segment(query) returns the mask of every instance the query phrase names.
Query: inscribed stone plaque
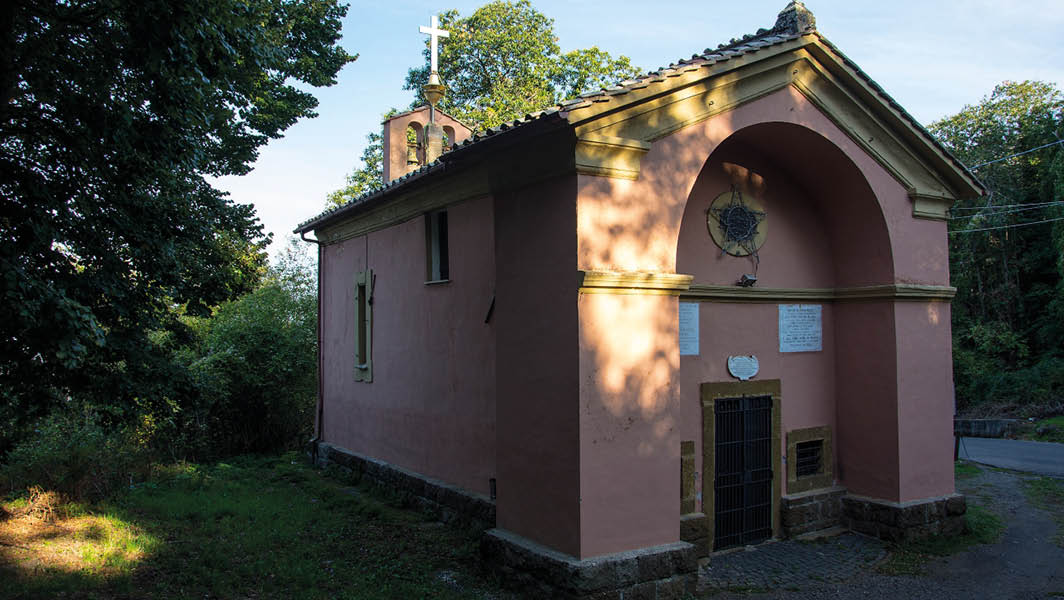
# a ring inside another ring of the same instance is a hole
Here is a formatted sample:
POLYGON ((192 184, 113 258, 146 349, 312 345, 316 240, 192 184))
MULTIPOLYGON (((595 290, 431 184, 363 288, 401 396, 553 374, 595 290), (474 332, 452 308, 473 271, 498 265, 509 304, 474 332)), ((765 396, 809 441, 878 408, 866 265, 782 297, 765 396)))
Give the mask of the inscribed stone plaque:
POLYGON ((755 356, 751 355, 749 356, 730 356, 727 361, 727 367, 730 374, 741 381, 746 381, 757 375, 759 371, 759 362, 755 356))
POLYGON ((822 305, 786 305, 780 304, 779 309, 779 330, 780 352, 806 352, 822 350, 822 305))
POLYGON ((681 302, 679 305, 679 347, 681 356, 699 354, 699 303, 687 303, 681 302))

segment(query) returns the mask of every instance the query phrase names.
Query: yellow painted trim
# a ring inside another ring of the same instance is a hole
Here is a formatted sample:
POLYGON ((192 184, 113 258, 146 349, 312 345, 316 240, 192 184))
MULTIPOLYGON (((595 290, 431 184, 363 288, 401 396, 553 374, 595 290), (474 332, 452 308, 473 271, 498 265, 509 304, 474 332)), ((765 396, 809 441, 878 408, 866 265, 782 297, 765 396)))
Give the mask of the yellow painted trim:
POLYGON ((914 188, 909 191, 909 196, 913 203, 913 217, 920 218, 945 221, 949 219, 949 210, 952 206, 954 202, 951 198, 927 194, 919 193, 914 188))
POLYGON ((631 179, 638 179, 641 159, 650 150, 651 144, 640 140, 593 134, 586 134, 577 139, 575 161, 576 171, 581 174, 631 179))
POLYGON ((787 494, 794 494, 816 489, 828 488, 834 486, 834 458, 831 427, 827 426, 821 426, 788 431, 787 436, 787 494), (813 441, 822 440, 822 460, 820 472, 814 475, 797 478, 797 444, 801 442, 813 441))
POLYGON ((372 382, 372 328, 373 322, 372 315, 374 278, 372 268, 355 274, 354 283, 354 320, 355 324, 354 333, 355 348, 353 370, 353 380, 368 383, 372 382), (364 341, 360 339, 358 321, 361 315, 365 322, 364 330, 365 334, 364 346, 366 355, 362 358, 357 354, 364 341), (360 288, 365 291, 360 294, 360 288), (359 363, 360 357, 364 361, 359 363))
POLYGON ((682 300, 691 301, 738 303, 769 303, 799 301, 826 302, 877 301, 949 301, 956 295, 956 288, 948 286, 905 284, 893 284, 845 288, 766 288, 695 284, 691 284, 688 290, 680 294, 682 300))
MULTIPOLYGON (((569 119, 581 139, 589 134, 652 141, 791 85, 802 94, 906 188, 914 189, 923 197, 938 197, 950 202, 961 196, 977 196, 980 192, 972 177, 961 171, 906 121, 899 111, 888 105, 878 94, 866 89, 859 76, 812 35, 776 47, 759 50, 756 60, 728 60, 712 65, 684 71, 673 78, 665 78, 644 88, 572 112, 569 119)), ((921 210, 913 215, 922 218, 934 218, 921 210)))
POLYGON ((689 275, 669 273, 635 272, 582 271, 578 271, 578 286, 580 293, 589 294, 616 294, 627 295, 634 294, 657 295, 679 295, 688 289, 693 278, 689 275))
POLYGON ((778 538, 781 534, 780 512, 782 495, 780 481, 782 473, 781 426, 781 410, 782 400, 781 381, 777 379, 718 382, 705 382, 700 385, 700 393, 703 412, 702 419, 703 460, 702 465, 703 476, 702 485, 703 512, 706 516, 707 544, 712 552, 715 535, 715 495, 714 491, 715 471, 715 403, 717 399, 768 395, 772 397, 772 441, 770 442, 773 476, 771 484, 772 496, 771 516, 773 537, 778 538))

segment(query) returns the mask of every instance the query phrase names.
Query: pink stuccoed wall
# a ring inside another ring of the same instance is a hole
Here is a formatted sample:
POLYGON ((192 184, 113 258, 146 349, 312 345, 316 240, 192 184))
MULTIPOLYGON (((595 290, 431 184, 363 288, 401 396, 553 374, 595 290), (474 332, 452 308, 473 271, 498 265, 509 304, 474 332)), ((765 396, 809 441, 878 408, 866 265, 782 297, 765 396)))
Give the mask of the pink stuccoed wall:
POLYGON ((497 194, 495 204, 497 280, 495 322, 498 352, 497 365, 497 526, 570 555, 581 555, 581 465, 578 422, 579 401, 577 294, 575 266, 575 175, 550 180, 520 191, 497 194))
POLYGON ((943 495, 954 490, 954 471, 943 464, 948 459, 952 468, 953 393, 950 304, 944 303, 897 303, 894 311, 897 346, 898 384, 898 420, 905 425, 898 432, 899 461, 902 478, 897 500, 903 501, 943 495))
POLYGON ((910 500, 953 492, 949 443, 952 394, 948 303, 878 301, 823 303, 823 351, 779 354, 776 304, 701 303, 700 356, 679 357, 677 296, 579 293, 577 270, 678 272, 693 275, 696 284, 730 285, 754 267, 750 259, 722 256, 706 232, 705 210, 711 200, 734 184, 764 199, 769 240, 760 251, 760 288, 827 288, 899 283, 947 284, 946 224, 914 219, 906 190, 798 92, 787 88, 657 140, 643 160, 638 181, 572 174, 449 207, 451 283, 426 287, 424 222, 420 218, 325 248, 323 259, 324 440, 486 494, 490 477, 497 477, 497 526, 567 554, 582 558, 672 542, 679 538, 679 442, 691 439, 701 446, 700 382, 732 380, 724 368, 728 355, 755 354, 762 364, 758 379, 781 379, 783 430, 830 424, 835 432, 836 476, 852 493, 890 500, 910 500), (375 270, 372 384, 353 382, 353 275, 368 266, 375 270), (496 307, 489 323, 483 322, 493 295, 496 307))
POLYGON ((495 286, 493 198, 483 197, 448 208, 450 283, 425 285, 425 223, 419 218, 325 248, 322 269, 324 440, 475 492, 489 493, 489 478, 495 477, 495 324, 484 322, 495 286), (354 348, 354 274, 371 267, 376 277, 373 304, 372 358, 373 382, 365 383, 353 380, 354 348))
MULTIPOLYGON (((816 353, 778 353, 777 305, 705 303, 700 307, 701 355, 680 358, 676 341, 676 297, 587 295, 579 298, 580 362, 581 557, 674 541, 678 538, 679 440, 692 439, 701 447, 700 382, 733 380, 725 371, 726 356, 753 353, 761 360, 760 379, 782 379, 784 430, 828 424, 835 430, 839 480, 854 493, 892 500, 940 495, 953 492, 951 455, 944 448, 951 432, 943 417, 952 406, 948 306, 924 303, 824 303, 824 350, 816 353), (921 311, 940 315, 933 328, 913 316, 921 311)), ((899 282, 944 285, 949 281, 944 223, 912 218, 912 205, 904 188, 792 87, 774 93, 656 141, 643 161, 638 181, 580 176, 577 209, 577 267, 586 270, 678 272, 694 275, 695 283, 729 285, 754 268, 750 260, 721 256, 706 232, 705 206, 732 183, 756 187, 766 200, 769 237, 761 251, 758 287, 813 288, 863 286, 899 282)))
POLYGON ((580 331, 580 384, 579 407, 580 429, 580 556, 593 556, 612 552, 673 542, 679 538, 679 459, 680 403, 677 305, 675 296, 582 294, 579 301, 580 331))

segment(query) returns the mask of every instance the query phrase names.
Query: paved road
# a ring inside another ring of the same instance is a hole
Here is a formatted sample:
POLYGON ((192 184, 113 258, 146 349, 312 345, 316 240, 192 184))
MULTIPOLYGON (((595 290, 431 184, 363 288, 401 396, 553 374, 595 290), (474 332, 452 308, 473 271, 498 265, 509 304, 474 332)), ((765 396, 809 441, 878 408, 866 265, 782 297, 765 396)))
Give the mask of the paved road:
POLYGON ((960 446, 959 457, 992 466, 1018 470, 1045 475, 1064 477, 1064 444, 1000 439, 963 437, 960 446))

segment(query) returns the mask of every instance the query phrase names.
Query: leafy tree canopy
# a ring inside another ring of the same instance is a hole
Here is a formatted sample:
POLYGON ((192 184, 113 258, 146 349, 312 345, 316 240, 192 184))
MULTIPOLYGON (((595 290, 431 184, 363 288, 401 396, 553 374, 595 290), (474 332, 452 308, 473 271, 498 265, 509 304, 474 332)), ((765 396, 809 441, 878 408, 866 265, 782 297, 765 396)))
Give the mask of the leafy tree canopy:
POLYGON ((1064 366, 1045 366, 1064 356, 1064 206, 1064 147, 1057 142, 1064 138, 1064 94, 1051 83, 1028 81, 1003 83, 979 103, 931 125, 929 129, 985 183, 990 194, 954 206, 950 238, 951 277, 958 294, 953 306, 957 390, 961 402, 1039 393, 1047 401, 1064 389, 1039 391, 1004 374, 1032 368, 1041 383, 1057 377, 1064 385, 1064 366), (1047 370, 1060 370, 1059 376, 1046 376, 1047 370))
POLYGON ((261 146, 303 117, 314 117, 315 97, 294 85, 331 86, 340 67, 355 59, 336 44, 345 8, 330 0, 9 0, 0 4, 0 273, 0 414, 0 427, 12 428, 71 394, 104 396, 115 403, 149 394, 139 382, 164 380, 146 337, 149 330, 166 324, 174 305, 183 305, 190 314, 206 314, 208 307, 252 289, 264 270, 266 238, 251 206, 238 205, 210 185, 204 177, 247 173, 261 146))
MULTIPOLYGON (((440 27, 451 33, 439 43, 439 72, 448 92, 438 107, 479 132, 543 109, 583 92, 604 87, 641 74, 626 56, 615 57, 596 47, 562 53, 554 32, 554 21, 534 9, 528 0, 494 1, 479 8, 466 18, 455 9, 440 14, 440 27)), ((382 142, 378 131, 368 135, 369 145, 363 155, 363 165, 350 175, 346 187, 329 195, 327 205, 336 206, 376 189, 381 185, 382 142)), ((409 70, 404 88, 418 94, 411 108, 425 104, 420 92, 429 75, 427 38, 424 64, 409 70)))

